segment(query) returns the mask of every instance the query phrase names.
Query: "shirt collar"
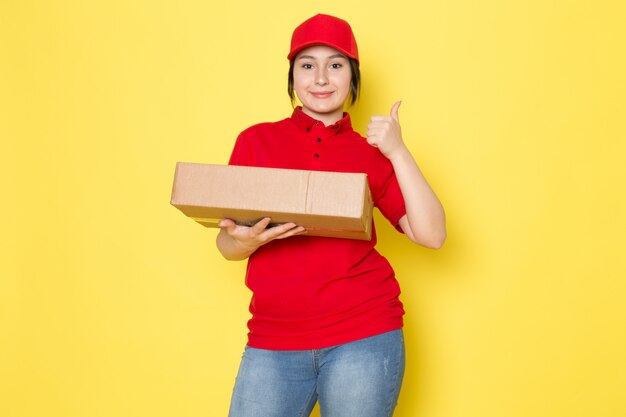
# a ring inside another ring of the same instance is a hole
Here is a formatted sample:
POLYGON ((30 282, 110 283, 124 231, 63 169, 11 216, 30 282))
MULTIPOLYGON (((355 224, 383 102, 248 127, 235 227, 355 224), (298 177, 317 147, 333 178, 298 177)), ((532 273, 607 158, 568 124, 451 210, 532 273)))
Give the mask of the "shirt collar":
MULTIPOLYGON (((291 119, 297 127, 307 132, 311 131, 311 130, 318 122, 320 126, 324 126, 323 122, 317 120, 311 117, 302 111, 302 106, 297 106, 292 113, 291 119)), ((335 134, 340 134, 352 130, 350 115, 346 112, 343 113, 343 118, 331 125, 325 127, 329 132, 333 132, 335 134)))

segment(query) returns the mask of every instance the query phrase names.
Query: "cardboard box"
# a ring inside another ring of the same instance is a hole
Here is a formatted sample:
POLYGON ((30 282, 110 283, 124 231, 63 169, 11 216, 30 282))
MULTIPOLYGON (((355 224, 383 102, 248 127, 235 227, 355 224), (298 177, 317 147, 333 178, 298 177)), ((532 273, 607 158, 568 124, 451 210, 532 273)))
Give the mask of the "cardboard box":
POLYGON ((230 218, 240 224, 251 225, 268 215, 274 224, 293 222, 308 229, 307 235, 370 240, 373 204, 366 174, 354 173, 344 173, 204 164, 177 162, 171 203, 185 214, 204 226, 213 227, 223 218, 230 218))

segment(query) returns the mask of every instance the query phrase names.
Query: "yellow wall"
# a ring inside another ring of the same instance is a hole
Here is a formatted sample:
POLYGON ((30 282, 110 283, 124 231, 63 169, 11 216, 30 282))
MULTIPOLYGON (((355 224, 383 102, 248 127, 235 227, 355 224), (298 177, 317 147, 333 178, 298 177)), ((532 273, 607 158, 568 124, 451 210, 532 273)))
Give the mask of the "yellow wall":
POLYGON ((396 99, 404 100, 399 114, 406 140, 446 207, 450 239, 440 252, 417 248, 385 225, 380 225, 380 249, 395 265, 407 310, 408 368, 397 417, 577 417, 626 415, 626 263, 624 255, 626 160, 624 22, 626 16, 624 2, 453 0, 445 2, 279 1, 232 2, 119 0, 97 1, 3 1, 0 5, 0 188, 2 195, 0 226, 0 415, 10 417, 225 416, 246 332, 248 292, 243 285, 244 264, 223 261, 213 244, 216 231, 201 228, 168 204, 175 161, 225 163, 238 132, 253 123, 287 117, 291 108, 285 92, 289 35, 296 24, 318 11, 339 15, 351 21, 361 47, 364 88, 361 102, 352 110, 356 127, 362 131, 372 113, 386 113, 396 99))

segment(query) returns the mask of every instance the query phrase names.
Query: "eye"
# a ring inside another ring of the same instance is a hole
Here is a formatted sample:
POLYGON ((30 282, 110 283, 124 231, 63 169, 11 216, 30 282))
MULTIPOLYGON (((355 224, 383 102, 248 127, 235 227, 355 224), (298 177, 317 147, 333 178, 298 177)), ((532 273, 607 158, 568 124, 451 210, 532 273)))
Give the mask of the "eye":
POLYGON ((343 65, 340 63, 333 63, 332 65, 331 63, 331 68, 334 69, 340 69, 343 65))
POLYGON ((303 65, 302 63, 302 68, 307 69, 312 69, 313 67, 313 65, 309 63, 304 63, 303 65))

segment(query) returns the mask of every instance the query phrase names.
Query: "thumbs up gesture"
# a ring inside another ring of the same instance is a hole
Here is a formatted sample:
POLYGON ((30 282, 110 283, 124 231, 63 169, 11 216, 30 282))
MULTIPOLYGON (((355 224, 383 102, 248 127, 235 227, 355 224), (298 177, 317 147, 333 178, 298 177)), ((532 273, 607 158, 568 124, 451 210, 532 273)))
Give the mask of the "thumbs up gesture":
POLYGON ((366 132, 367 138, 367 142, 371 145, 378 148, 388 159, 392 159, 394 155, 404 148, 404 144, 401 133, 398 112, 401 102, 399 101, 392 106, 389 116, 372 116, 366 132))

